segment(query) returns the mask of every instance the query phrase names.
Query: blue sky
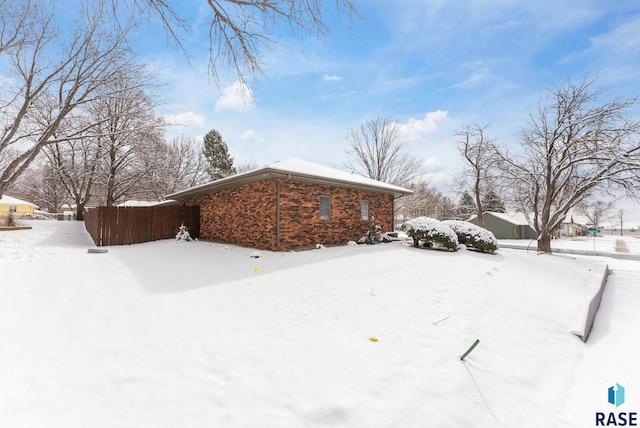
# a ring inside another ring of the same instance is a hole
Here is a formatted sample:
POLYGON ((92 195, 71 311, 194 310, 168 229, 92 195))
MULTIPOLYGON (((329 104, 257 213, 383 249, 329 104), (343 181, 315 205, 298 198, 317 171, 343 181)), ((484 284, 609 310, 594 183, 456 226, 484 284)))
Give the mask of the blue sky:
MULTIPOLYGON (((423 159, 434 184, 445 191, 448 177, 460 167, 453 132, 466 124, 490 125, 489 134, 502 144, 514 144, 529 112, 544 98, 547 89, 567 78, 580 79, 587 73, 613 96, 632 97, 640 95, 640 4, 637 0, 609 1, 575 0, 561 1, 474 0, 470 1, 373 0, 361 3, 360 18, 348 23, 344 16, 331 16, 332 31, 324 42, 279 35, 279 45, 264 54, 267 74, 251 85, 251 97, 242 101, 232 89, 238 85, 233 74, 222 74, 219 88, 207 75, 208 55, 204 53, 189 65, 181 54, 156 36, 144 41, 142 56, 169 85, 162 90, 166 102, 158 112, 183 125, 172 130, 172 134, 198 138, 214 127, 221 133, 237 163, 255 161, 258 166, 294 156, 332 166, 342 166, 347 146, 346 131, 379 114, 392 116, 404 129, 410 151, 423 159)), ((207 6, 203 0, 189 0, 184 6, 191 16, 201 18, 207 6)))

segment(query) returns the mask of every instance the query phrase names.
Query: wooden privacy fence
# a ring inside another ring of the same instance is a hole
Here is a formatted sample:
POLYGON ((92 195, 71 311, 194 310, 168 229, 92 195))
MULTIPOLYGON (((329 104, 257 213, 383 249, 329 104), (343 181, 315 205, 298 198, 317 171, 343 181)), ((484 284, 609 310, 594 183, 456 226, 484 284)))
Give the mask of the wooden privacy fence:
POLYGON ((85 226, 97 246, 123 245, 147 242, 162 239, 175 238, 180 226, 185 225, 193 238, 199 237, 200 225, 200 211, 199 206, 177 206, 128 207, 98 207, 89 211, 84 214, 85 226))

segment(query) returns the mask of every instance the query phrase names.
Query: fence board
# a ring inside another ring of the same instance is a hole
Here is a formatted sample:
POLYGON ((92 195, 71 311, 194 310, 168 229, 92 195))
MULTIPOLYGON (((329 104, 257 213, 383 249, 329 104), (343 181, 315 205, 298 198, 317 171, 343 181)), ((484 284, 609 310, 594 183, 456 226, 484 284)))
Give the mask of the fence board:
POLYGON ((200 225, 200 210, 198 206, 163 206, 141 207, 106 207, 102 206, 91 210, 84 214, 85 227, 97 246, 124 245, 146 242, 162 239, 174 238, 180 226, 184 224, 193 238, 199 237, 200 225))

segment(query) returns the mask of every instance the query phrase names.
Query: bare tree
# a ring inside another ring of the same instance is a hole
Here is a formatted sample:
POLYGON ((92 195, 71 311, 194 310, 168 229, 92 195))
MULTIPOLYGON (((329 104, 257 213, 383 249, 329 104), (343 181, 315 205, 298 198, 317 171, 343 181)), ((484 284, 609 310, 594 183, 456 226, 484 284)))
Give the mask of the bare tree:
POLYGON ((206 182, 209 178, 206 168, 206 162, 199 145, 195 140, 187 139, 181 137, 168 142, 162 142, 154 157, 155 166, 145 178, 140 183, 144 192, 156 200, 162 200, 165 196, 206 182))
POLYGON ((107 83, 96 92, 109 95, 98 96, 82 108, 80 114, 66 118, 61 125, 54 142, 44 147, 44 153, 59 175, 76 207, 76 219, 82 220, 85 206, 92 200, 111 206, 127 192, 131 190, 155 165, 158 148, 156 144, 161 136, 162 122, 156 118, 153 112, 154 103, 145 90, 150 86, 141 72, 136 69, 119 75, 116 80, 107 83), (67 132, 70 130, 83 129, 82 133, 67 132), (73 136, 65 138, 69 133, 73 136))
POLYGON ((423 161, 407 152, 406 142, 400 133, 401 129, 400 125, 387 116, 379 116, 367 121, 358 128, 348 130, 347 135, 350 145, 346 152, 347 160, 344 166, 361 175, 383 182, 402 186, 418 180, 423 173, 423 161))
POLYGON ((0 0, 0 10, 2 10, 0 17, 0 53, 19 45, 25 42, 26 35, 30 32, 24 28, 31 24, 28 18, 30 14, 34 13, 35 9, 30 1, 24 2, 18 2, 11 0, 0 0))
MULTIPOLYGON (((277 35, 288 28, 293 34, 318 36, 323 39, 330 29, 327 21, 327 14, 332 7, 330 2, 319 0, 207 0, 208 16, 207 14, 210 59, 209 66, 211 74, 218 80, 220 68, 231 69, 242 82, 248 77, 254 78, 264 73, 263 51, 273 48, 277 43, 277 35)), ((160 18, 168 36, 187 54, 186 41, 193 37, 191 23, 165 0, 111 0, 115 11, 118 5, 124 4, 136 20, 139 14, 145 14, 152 19, 160 18)), ((338 12, 344 13, 349 20, 357 13, 357 0, 336 0, 334 4, 338 12)))
POLYGON ((465 166, 463 171, 457 178, 458 184, 461 188, 462 193, 467 192, 473 197, 475 208, 475 212, 480 226, 484 227, 483 215, 485 210, 483 204, 484 198, 484 194, 488 192, 489 182, 493 181, 492 176, 494 171, 493 167, 496 160, 494 144, 486 134, 487 126, 475 125, 466 125, 455 134, 459 139, 458 146, 458 150, 465 162, 465 166))
POLYGON ((67 191, 56 170, 49 162, 38 159, 33 163, 7 191, 11 193, 11 195, 34 203, 42 210, 52 213, 56 213, 61 209, 63 205, 70 203, 70 199, 67 191))
POLYGON ((538 251, 551 252, 551 237, 554 230, 562 223, 569 211, 591 193, 602 189, 623 190, 628 196, 637 198, 640 194, 639 178, 640 170, 640 121, 632 115, 632 108, 637 105, 636 100, 604 99, 605 93, 596 87, 593 80, 584 79, 576 83, 570 80, 550 91, 550 99, 547 104, 540 105, 536 113, 530 115, 529 126, 521 132, 522 150, 518 153, 510 153, 503 149, 500 155, 502 177, 508 180, 511 198, 530 219, 532 225, 538 234, 538 251))
POLYGON ((449 197, 436 190, 425 181, 419 181, 421 182, 409 184, 407 187, 413 190, 413 194, 400 198, 396 200, 395 213, 396 218, 403 222, 409 219, 421 216, 426 216, 442 220, 455 218, 457 213, 457 206, 449 197))
POLYGON ((578 212, 586 216, 590 223, 595 227, 601 226, 603 220, 609 217, 608 216, 609 211, 613 208, 613 202, 607 202, 597 199, 598 200, 587 197, 575 206, 578 212))
POLYGON ((72 201, 76 211, 76 220, 83 220, 85 207, 92 197, 97 175, 98 164, 103 155, 102 144, 105 137, 99 136, 89 136, 79 139, 72 139, 64 141, 57 141, 43 148, 43 152, 47 159, 49 167, 55 171, 59 181, 63 184, 66 191, 67 198, 72 201))
POLYGON ((163 149, 162 144, 164 122, 154 114, 155 101, 142 89, 141 85, 131 85, 131 81, 136 80, 136 76, 123 76, 105 88, 105 92, 117 92, 117 96, 108 98, 104 97, 91 104, 91 115, 95 124, 92 131, 102 139, 101 143, 102 153, 98 163, 97 183, 101 190, 100 201, 108 206, 114 205, 134 189, 156 166, 156 154, 163 149))
MULTIPOLYGON (((110 26, 101 7, 91 7, 80 11, 74 25, 68 33, 61 34, 54 20, 54 7, 42 1, 36 9, 28 0, 14 0, 11 4, 14 11, 22 11, 23 15, 13 17, 2 14, 3 45, 0 58, 8 63, 6 87, 0 96, 0 194, 21 175, 46 145, 54 143, 61 124, 70 114, 99 96, 103 97, 112 95, 97 90, 113 80, 123 71, 133 67, 130 51, 126 42, 127 30, 110 26)), ((70 138, 83 131, 67 129, 64 139, 70 138)))
POLYGON ((239 165, 235 167, 237 173, 241 173, 250 171, 258 168, 258 164, 253 160, 251 160, 239 164, 239 165))

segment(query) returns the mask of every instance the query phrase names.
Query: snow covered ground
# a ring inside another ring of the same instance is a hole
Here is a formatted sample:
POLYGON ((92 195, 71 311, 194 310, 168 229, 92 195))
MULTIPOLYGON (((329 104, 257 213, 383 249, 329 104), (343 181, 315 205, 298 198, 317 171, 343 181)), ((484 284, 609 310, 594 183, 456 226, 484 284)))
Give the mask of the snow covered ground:
POLYGON ((455 253, 418 249, 399 243, 370 246, 348 246, 294 253, 260 252, 261 258, 252 258, 254 250, 216 243, 165 241, 109 248, 108 254, 87 254, 92 243, 80 222, 33 222, 33 230, 0 232, 0 427, 20 427, 485 427, 582 427, 595 426, 595 412, 640 411, 640 347, 635 343, 640 322, 640 262, 598 257, 550 256, 505 249, 493 256, 462 250, 455 253), (598 285, 605 262, 613 269, 592 335, 587 345, 571 333, 582 321, 585 299, 598 285), (607 389, 616 383, 626 386, 626 403, 618 409, 607 402, 607 389), (481 342, 463 363, 460 356, 477 338, 481 342))

